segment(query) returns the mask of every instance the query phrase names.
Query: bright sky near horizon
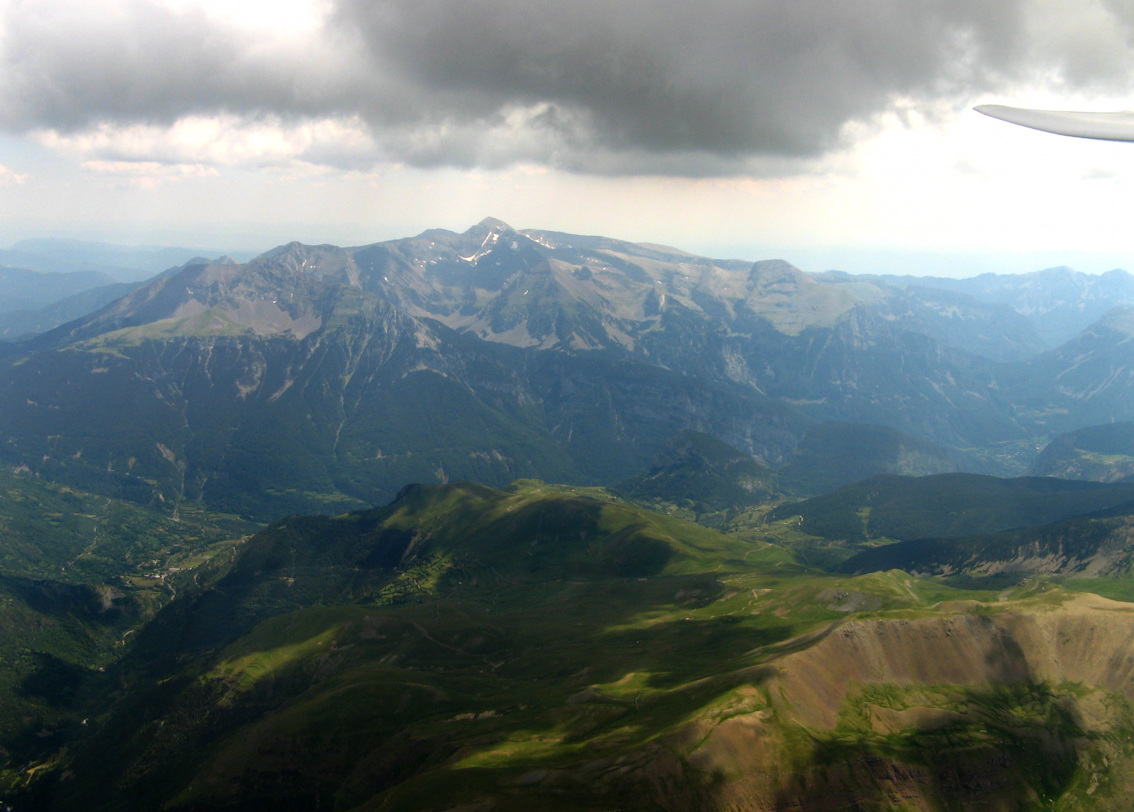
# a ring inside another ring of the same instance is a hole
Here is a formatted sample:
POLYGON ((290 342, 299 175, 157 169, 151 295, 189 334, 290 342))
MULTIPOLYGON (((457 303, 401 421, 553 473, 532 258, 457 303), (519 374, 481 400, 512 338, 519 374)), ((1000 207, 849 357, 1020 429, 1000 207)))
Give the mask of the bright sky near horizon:
POLYGON ((633 0, 275 0, 0 0, 0 245, 36 235, 260 250, 290 240, 358 245, 440 227, 461 230, 488 215, 532 227, 668 244, 699 253, 753 259, 782 256, 803 268, 964 275, 987 271, 1026 271, 1061 263, 1092 272, 1134 265, 1129 216, 1134 209, 1134 145, 1062 138, 994 121, 970 109, 985 102, 1060 109, 1120 110, 1129 107, 1134 73, 1134 7, 1118 0, 753 0, 633 0))

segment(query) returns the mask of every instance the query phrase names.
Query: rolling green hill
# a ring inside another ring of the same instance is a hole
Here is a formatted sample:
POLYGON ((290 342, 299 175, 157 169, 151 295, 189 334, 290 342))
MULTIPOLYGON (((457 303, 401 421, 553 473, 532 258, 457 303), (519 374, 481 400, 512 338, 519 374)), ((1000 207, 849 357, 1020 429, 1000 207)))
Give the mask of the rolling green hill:
MULTIPOLYGON (((749 543, 690 523, 617 502, 600 491, 575 493, 522 479, 503 491, 472 483, 408 486, 386 507, 332 517, 314 516, 291 517, 271 525, 241 550, 222 579, 197 600, 200 616, 215 609, 216 629, 198 619, 194 628, 202 640, 191 647, 211 645, 266 617, 310 605, 364 602, 396 604, 444 596, 470 586, 478 589, 566 578, 626 578, 741 568, 749 543)), ((145 632, 142 639, 162 641, 161 633, 145 632)))
POLYGON ((767 539, 741 539, 614 501, 605 492, 521 482, 504 491, 468 484, 408 488, 386 508, 331 517, 294 517, 267 528, 201 582, 203 588, 168 605, 105 679, 116 691, 84 694, 90 724, 73 728, 63 750, 20 773, 10 795, 21 809, 325 809, 346 810, 647 808, 677 810, 820 808, 835 798, 858 808, 884 808, 895 796, 918 808, 1020 808, 1046 796, 1066 805, 1120 808, 1133 784, 1134 751, 1123 743, 1134 725, 1128 702, 1134 647, 1132 606, 1033 584, 999 592, 961 591, 894 571, 854 577, 809 572, 767 539))

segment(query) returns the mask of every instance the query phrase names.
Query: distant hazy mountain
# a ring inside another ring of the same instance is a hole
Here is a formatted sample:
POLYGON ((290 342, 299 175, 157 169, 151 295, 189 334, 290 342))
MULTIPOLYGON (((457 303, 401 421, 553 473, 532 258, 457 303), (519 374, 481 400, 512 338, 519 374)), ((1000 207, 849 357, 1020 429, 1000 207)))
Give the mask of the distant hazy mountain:
POLYGON ((538 353, 455 333, 436 321, 416 318, 366 290, 378 280, 363 275, 347 250, 291 245, 247 264, 195 264, 155 280, 88 318, 42 336, 2 375, 0 415, 7 457, 16 465, 38 453, 37 473, 144 500, 206 499, 210 504, 251 512, 317 508, 327 497, 345 505, 382 499, 409 481, 471 478, 499 484, 523 476, 614 482, 645 466, 675 431, 688 426, 742 441, 774 461, 787 454, 807 419, 794 408, 725 381, 698 379, 620 354, 538 353))
MULTIPOLYGON (((167 270, 201 258, 202 250, 167 247, 134 247, 56 239, 20 241, 14 249, 0 250, 0 340, 10 340, 42 332, 88 314, 123 295, 139 283, 167 270)), ((214 257, 222 252, 209 252, 214 257)))
POLYGON ((142 501, 204 500, 208 505, 261 516, 384 500, 410 481, 478 480, 497 486, 519 477, 611 485, 648 468, 670 439, 684 429, 710 434, 770 469, 791 463, 797 479, 809 459, 817 488, 882 471, 930 472, 960 464, 985 472, 1022 472, 1040 439, 1084 424, 1134 419, 1134 381, 1122 370, 1129 337, 1120 311, 1063 347, 1019 363, 994 360, 1025 352, 1027 330, 987 305, 850 278, 814 278, 777 259, 753 264, 696 257, 673 249, 540 231, 519 232, 488 219, 461 234, 434 229, 417 237, 355 248, 288 244, 248 262, 190 260, 100 309, 6 352, 0 368, 0 459, 43 476, 142 501), (811 446, 800 442, 822 422, 881 426, 871 438, 854 428, 811 446), (959 348, 966 343, 1000 348, 981 354, 959 348))
POLYGON ((1092 425, 1130 419, 1134 385, 1134 307, 1121 307, 1110 310, 1076 337, 1059 347, 1041 354, 1030 362, 1020 378, 1006 388, 1012 389, 1012 398, 1037 426, 1046 426, 1052 435, 1092 425))
POLYGON ((1134 306, 1134 276, 1124 270, 1116 269, 1100 275, 1085 274, 1066 267, 1056 267, 1031 273, 1015 275, 985 274, 963 279, 899 276, 873 276, 867 278, 882 284, 913 288, 926 288, 962 294, 991 305, 1006 305, 1030 322, 1038 335, 1049 346, 1054 347, 1072 338, 1102 317, 1109 310, 1118 306, 1134 306))
MULTIPOLYGON (((801 404, 820 419, 883 423, 946 445, 1017 439, 1024 435, 1000 405, 994 366, 981 357, 943 345, 929 336, 941 327, 910 328, 914 315, 899 321, 893 314, 906 306, 907 293, 852 277, 834 283, 818 280, 781 261, 745 263, 710 260, 666 248, 539 231, 516 232, 490 219, 462 235, 434 232, 354 251, 361 279, 374 278, 378 292, 414 315, 439 319, 452 328, 493 341, 537 349, 617 349, 655 364, 735 382, 770 396, 801 404)), ((1018 330, 1012 336, 981 341, 987 347, 1019 347, 1018 330)), ((1009 320, 981 318, 984 325, 1006 324, 1009 320)))
POLYGON ((982 275, 969 280, 972 294, 985 301, 1007 304, 1032 320, 1041 336, 1053 346, 1063 343, 1095 322, 1107 311, 1117 306, 1134 306, 1134 276, 1119 268, 1100 275, 1083 274, 1064 267, 1056 267, 1030 274, 989 276, 982 275))
MULTIPOLYGON (((223 250, 164 246, 128 246, 109 243, 51 238, 22 240, 9 249, 0 249, 0 264, 9 265, 47 272, 64 273, 97 271, 111 277, 107 281, 128 282, 145 280, 168 268, 181 265, 189 259, 202 255, 213 257, 225 254, 223 250)), ((231 255, 240 260, 252 259, 254 253, 238 252, 231 255)))
POLYGON ((14 340, 33 336, 89 314, 124 295, 137 287, 139 283, 115 283, 91 288, 35 309, 17 310, 0 313, 0 340, 14 340))
POLYGON ((113 284, 115 280, 103 273, 94 271, 70 272, 42 272, 18 267, 0 267, 0 314, 38 309, 57 301, 95 288, 113 284))
POLYGON ((998 361, 1022 361, 1031 358, 1048 347, 1033 322, 1006 304, 989 304, 963 294, 912 285, 903 290, 904 295, 890 299, 884 313, 898 325, 913 332, 925 335, 944 345, 998 361))

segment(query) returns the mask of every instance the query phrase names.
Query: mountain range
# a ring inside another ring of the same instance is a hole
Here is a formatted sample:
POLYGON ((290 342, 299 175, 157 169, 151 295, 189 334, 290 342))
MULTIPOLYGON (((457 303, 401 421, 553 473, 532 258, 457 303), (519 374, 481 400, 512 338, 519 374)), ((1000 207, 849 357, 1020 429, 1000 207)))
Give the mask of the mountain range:
POLYGON ((1114 308, 1134 306, 1134 276, 1120 268, 1098 275, 1082 274, 1062 265, 1027 274, 1008 275, 988 273, 966 278, 891 276, 870 276, 866 277, 885 285, 953 293, 990 305, 1001 307, 1001 313, 1013 319, 1021 316, 1045 345, 1053 347, 1070 340, 1114 308))
MULTIPOLYGON (((927 473, 959 469, 998 474, 1021 473, 1048 439, 1060 432, 1134 416, 1131 372, 1124 360, 1132 333, 1128 310, 1116 309, 1059 348, 1040 351, 1024 317, 1003 318, 1007 305, 850 277, 812 277, 782 261, 717 261, 661 247, 535 230, 520 232, 490 218, 461 234, 433 229, 413 238, 360 247, 284 245, 248 262, 189 260, 98 310, 6 349, 0 375, 0 456, 9 466, 112 495, 172 505, 200 498, 211 507, 266 518, 283 512, 384 502, 409 481, 440 482, 470 478, 498 486, 525 475, 565 482, 614 484, 645 469, 678 431, 695 430, 715 436, 772 469, 789 465, 806 451, 805 435, 835 420, 846 438, 887 428, 906 449, 878 472, 927 473), (976 324, 978 338, 950 339, 976 324)), ((817 492, 844 479, 810 480, 798 463, 787 480, 800 492, 817 492)))
POLYGON ((1134 300, 1124 271, 1088 279, 1065 269, 962 281, 804 273, 786 262, 718 260, 616 239, 516 229, 490 218, 462 233, 441 230, 362 247, 284 245, 253 258, 184 256, 148 278, 103 285, 42 269, 10 277, 38 297, 54 281, 58 297, 15 315, 0 349, 0 805, 50 812, 96 809, 486 810, 636 808, 689 810, 1126 808, 1134 790, 1131 573, 1134 300))

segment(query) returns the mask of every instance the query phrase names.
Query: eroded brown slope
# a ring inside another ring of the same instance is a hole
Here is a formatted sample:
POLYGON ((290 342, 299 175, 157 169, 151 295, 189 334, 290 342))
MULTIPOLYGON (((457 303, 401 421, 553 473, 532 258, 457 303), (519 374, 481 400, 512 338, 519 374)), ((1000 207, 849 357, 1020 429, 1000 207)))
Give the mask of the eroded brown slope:
POLYGON ((775 684, 787 710, 806 727, 831 730, 848 691, 857 685, 874 683, 971 685, 1024 681, 1075 682, 1134 698, 1134 606, 1091 595, 1078 595, 1058 606, 984 614, 962 614, 916 618, 851 620, 835 629, 816 645, 782 659, 775 684))
POLYGON ((717 809, 748 810, 889 808, 932 809, 1019 809, 1041 804, 1044 797, 1062 795, 1064 808, 1125 809, 1132 790, 1128 702, 1134 695, 1134 606, 1083 594, 1054 605, 1038 604, 996 612, 964 613, 922 617, 853 619, 831 629, 818 643, 776 660, 777 673, 765 683, 771 706, 713 723, 703 720, 689 728, 687 761, 714 784, 713 803, 717 809))

